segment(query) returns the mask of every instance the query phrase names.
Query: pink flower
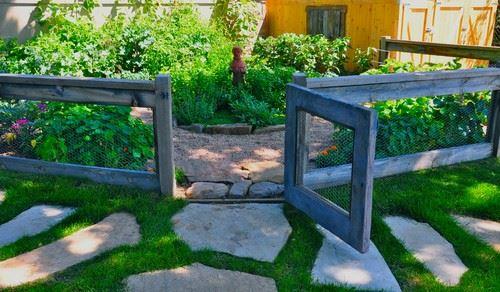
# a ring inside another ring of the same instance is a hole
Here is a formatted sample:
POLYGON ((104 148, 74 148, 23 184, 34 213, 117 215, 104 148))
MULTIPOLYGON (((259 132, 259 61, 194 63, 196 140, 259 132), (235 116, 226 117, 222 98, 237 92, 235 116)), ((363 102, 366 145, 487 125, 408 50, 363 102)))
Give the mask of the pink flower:
POLYGON ((16 122, 17 123, 15 123, 11 126, 11 130, 16 131, 14 132, 19 133, 20 128, 21 130, 21 125, 16 122))
POLYGON ((24 118, 22 119, 20 119, 16 121, 16 125, 17 124, 21 126, 25 125, 29 123, 29 120, 24 118))

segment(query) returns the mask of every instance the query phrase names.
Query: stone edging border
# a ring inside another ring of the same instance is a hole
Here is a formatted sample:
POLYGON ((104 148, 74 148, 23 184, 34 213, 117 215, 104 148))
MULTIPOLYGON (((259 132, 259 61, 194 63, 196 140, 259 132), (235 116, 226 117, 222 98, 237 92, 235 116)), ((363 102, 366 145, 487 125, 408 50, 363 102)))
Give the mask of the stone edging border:
POLYGON ((244 123, 236 123, 234 124, 230 124, 210 125, 206 126, 202 124, 194 124, 187 126, 178 126, 178 128, 195 133, 213 134, 234 135, 242 135, 261 134, 265 134, 273 132, 283 131, 286 129, 284 124, 268 126, 267 127, 259 128, 253 130, 251 125, 244 123))

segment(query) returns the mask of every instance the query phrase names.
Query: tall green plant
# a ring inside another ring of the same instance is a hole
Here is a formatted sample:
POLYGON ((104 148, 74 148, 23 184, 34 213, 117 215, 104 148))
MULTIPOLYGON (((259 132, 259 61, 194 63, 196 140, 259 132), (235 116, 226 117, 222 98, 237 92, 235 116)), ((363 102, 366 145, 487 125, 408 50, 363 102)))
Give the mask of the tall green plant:
POLYGON ((340 74, 344 72, 344 68, 347 58, 347 51, 349 47, 350 38, 339 38, 334 40, 330 40, 323 36, 317 35, 314 36, 308 35, 285 34, 277 37, 260 38, 257 42, 254 49, 254 54, 257 59, 271 67, 292 67, 299 71, 315 73, 331 73, 340 74))

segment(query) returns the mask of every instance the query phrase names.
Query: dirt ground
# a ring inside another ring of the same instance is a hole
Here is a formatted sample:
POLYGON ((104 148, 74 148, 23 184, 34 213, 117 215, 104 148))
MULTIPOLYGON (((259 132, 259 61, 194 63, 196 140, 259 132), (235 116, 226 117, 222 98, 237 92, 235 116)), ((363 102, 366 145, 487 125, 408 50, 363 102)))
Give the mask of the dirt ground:
MULTIPOLYGON (((270 161, 275 161, 283 163, 284 145, 284 131, 260 134, 244 135, 214 135, 194 133, 174 127, 174 145, 175 165, 183 169, 190 182, 202 181, 221 182, 237 182, 248 176, 248 172, 242 169, 242 165, 249 162, 270 161)), ((315 157, 318 152, 331 145, 332 124, 322 119, 314 117, 308 134, 310 157, 315 157)), ((151 112, 134 110, 133 115, 142 119, 146 122, 151 122, 151 112)))

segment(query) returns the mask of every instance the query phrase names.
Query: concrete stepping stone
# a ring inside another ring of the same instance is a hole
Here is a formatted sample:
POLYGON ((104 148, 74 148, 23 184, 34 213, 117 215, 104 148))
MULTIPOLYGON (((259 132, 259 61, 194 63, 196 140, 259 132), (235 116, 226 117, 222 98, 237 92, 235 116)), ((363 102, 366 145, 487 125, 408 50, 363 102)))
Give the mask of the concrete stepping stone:
POLYGON ((324 240, 313 267, 312 274, 313 281, 320 284, 334 284, 340 286, 345 286, 357 289, 365 290, 402 291, 399 285, 376 246, 371 241, 368 253, 362 254, 351 247, 339 238, 322 227, 318 226, 318 230, 325 236, 324 240))
POLYGON ((407 218, 394 216, 384 218, 385 223, 389 226, 394 236, 400 240, 408 250, 434 274, 439 281, 448 286, 453 286, 458 284, 461 277, 468 269, 462 262, 455 252, 453 246, 427 223, 422 223, 407 218))
POLYGON ((172 218, 175 232, 189 245, 192 250, 198 250, 209 249, 234 255, 240 257, 247 257, 262 261, 273 262, 285 244, 292 230, 283 213, 282 204, 228 204, 224 205, 190 204, 172 218))
POLYGON ((272 292, 277 291, 276 285, 273 279, 241 272, 216 269, 196 263, 189 266, 168 270, 158 271, 145 273, 128 277, 126 281, 126 290, 132 292, 161 292, 166 291, 177 292, 192 291, 190 292, 221 291, 257 292, 272 292))
POLYGON ((0 247, 14 242, 23 237, 35 235, 47 230, 75 212, 74 208, 56 206, 42 205, 31 207, 31 208, 23 212, 13 219, 6 223, 0 225, 0 247))
POLYGON ((97 224, 90 226, 60 240, 7 260, 0 262, 0 288, 12 287, 41 279, 72 266, 95 257, 114 248, 124 245, 130 245, 138 243, 140 239, 140 228, 133 216, 123 213, 118 213, 109 216, 97 224))
POLYGON ((453 215, 453 218, 465 229, 472 234, 478 237, 485 242, 490 245, 498 252, 500 252, 500 223, 495 221, 480 219, 465 216, 453 215))

